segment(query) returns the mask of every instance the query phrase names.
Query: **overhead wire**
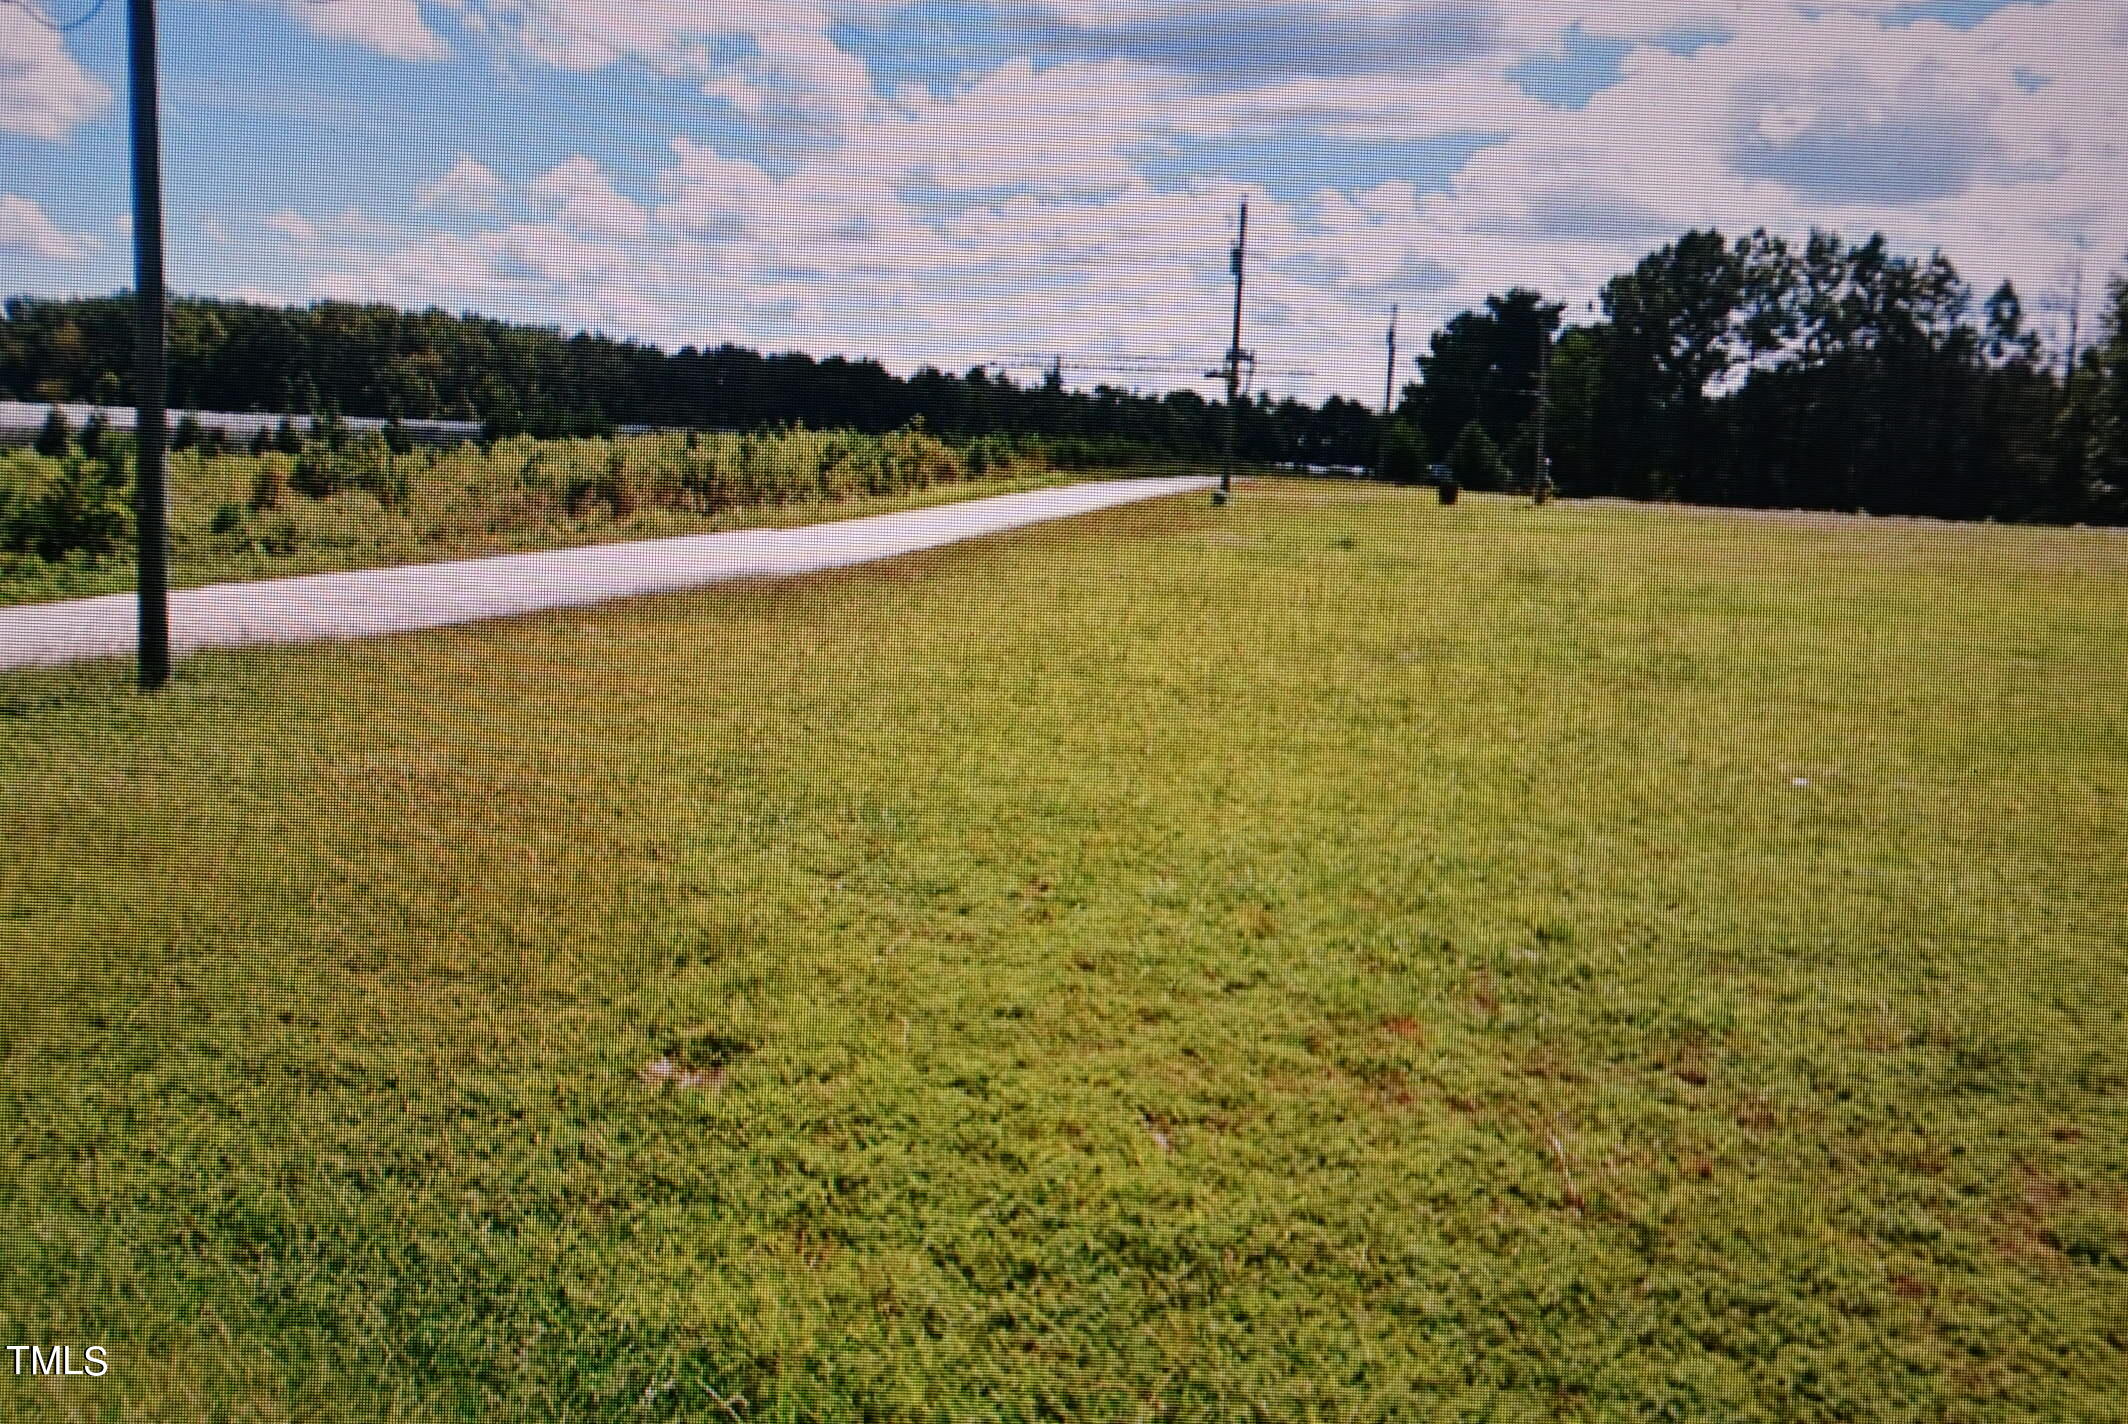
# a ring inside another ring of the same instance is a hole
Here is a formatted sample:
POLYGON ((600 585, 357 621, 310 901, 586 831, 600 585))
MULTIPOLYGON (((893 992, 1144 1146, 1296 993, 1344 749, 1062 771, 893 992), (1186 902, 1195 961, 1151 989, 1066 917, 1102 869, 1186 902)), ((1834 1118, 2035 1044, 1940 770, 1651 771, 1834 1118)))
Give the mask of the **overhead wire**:
POLYGON ((60 21, 29 0, 0 0, 0 4, 4 4, 16 9, 30 17, 32 21, 53 32, 63 34, 78 30, 92 21, 106 8, 108 0, 93 0, 89 10, 72 20, 60 21))
MULTIPOLYGON (((63 21, 56 19, 30 0, 0 0, 0 4, 16 9, 27 15, 35 22, 56 33, 68 33, 81 29, 95 19, 107 8, 108 0, 93 0, 88 10, 74 19, 63 21)), ((321 8, 330 5, 345 3, 345 0, 298 0, 299 3, 321 8)))
MULTIPOLYGON (((1146 269, 1177 264, 1210 265, 1216 260, 1198 250, 1156 250, 1115 246, 1113 237, 1107 242, 1067 255, 1070 261, 1086 265, 1146 269)), ((1207 377, 1218 374, 1192 362, 1122 356, 1084 359, 1066 356, 1064 364, 1085 371, 1119 375, 1207 377)), ((59 35, 78 31, 96 20, 107 9, 109 0, 92 0, 86 12, 65 21, 51 14, 34 0, 0 0, 0 6, 15 8, 39 25, 59 35)), ((1285 381, 1315 381, 1320 375, 1314 370, 1295 367, 1252 367, 1252 376, 1285 381)), ((573 32, 579 37, 609 44, 606 37, 550 11, 539 16, 544 28, 573 32)), ((1002 370, 1008 366, 1052 368, 1057 358, 1049 353, 1016 354, 983 364, 1002 370)), ((318 9, 347 2, 343 0, 292 0, 298 4, 318 9)), ((525 28, 521 12, 516 28, 521 36, 525 28)))

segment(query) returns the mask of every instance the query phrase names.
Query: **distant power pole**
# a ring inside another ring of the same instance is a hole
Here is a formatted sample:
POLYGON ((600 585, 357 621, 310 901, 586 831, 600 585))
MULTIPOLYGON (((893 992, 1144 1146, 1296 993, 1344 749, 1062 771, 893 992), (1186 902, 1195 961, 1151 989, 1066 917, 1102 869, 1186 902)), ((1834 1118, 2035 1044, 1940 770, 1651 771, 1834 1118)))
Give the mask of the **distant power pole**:
POLYGON ((1539 312, 1538 399, 1535 462, 1532 491, 1534 504, 1546 504, 1550 494, 1550 486, 1547 444, 1549 405, 1549 333, 1539 312))
POLYGON ((1377 479, 1385 478, 1387 445, 1391 429, 1391 417, 1397 350, 1397 321, 1400 307, 1393 305, 1387 336, 1387 363, 1375 475, 1377 479))
POLYGON ((138 646, 138 679, 144 690, 165 686, 170 674, 167 574, 167 501, 164 470, 166 430, 165 295, 155 0, 128 0, 134 240, 136 269, 136 467, 138 646))
POLYGON ((1385 389, 1382 409, 1385 423, 1391 412, 1397 352, 1397 326, 1399 307, 1393 304, 1391 319, 1387 334, 1387 368, 1385 374, 1385 389))
POLYGON ((2064 386, 2072 379, 2079 353, 2082 300, 2083 263, 2080 256, 2072 268, 2069 319, 2069 336, 2064 375, 2064 386))
POLYGON ((1242 347, 1242 328, 1248 207, 1245 199, 1240 205, 1238 235, 1230 257, 1235 290, 1231 341, 1225 363, 1225 375, 1227 386, 1227 416, 1220 486, 1214 497, 1214 505, 1224 505, 1231 497, 1243 362, 1251 357, 1242 347))

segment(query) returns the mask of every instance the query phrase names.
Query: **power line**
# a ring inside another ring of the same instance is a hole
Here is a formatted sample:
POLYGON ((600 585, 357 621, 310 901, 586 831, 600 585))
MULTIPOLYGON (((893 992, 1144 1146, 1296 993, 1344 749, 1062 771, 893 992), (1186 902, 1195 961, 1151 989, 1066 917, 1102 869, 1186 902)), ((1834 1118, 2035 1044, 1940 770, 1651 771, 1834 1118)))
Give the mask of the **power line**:
MULTIPOLYGON (((40 25, 56 33, 68 33, 81 29, 97 18, 107 6, 109 0, 93 0, 88 10, 74 19, 65 21, 57 20, 30 0, 0 0, 0 4, 19 10, 40 25)), ((343 3, 347 0, 298 0, 317 9, 343 3)))
POLYGON ((65 34, 79 29, 91 22, 106 8, 108 0, 94 0, 89 10, 71 21, 59 21, 28 0, 0 0, 0 4, 6 4, 21 11, 41 26, 56 33, 65 34))
MULTIPOLYGON (((1207 374, 1200 363, 1177 361, 1113 361, 1074 357, 1066 353, 1048 354, 1016 354, 995 358, 982 364, 997 368, 1049 370, 1061 360, 1064 366, 1086 371, 1149 375, 1180 374, 1202 377, 1207 374)), ((1321 374, 1310 368, 1292 367, 1256 367, 1256 374, 1269 378, 1292 380, 1313 380, 1321 374)), ((1214 370, 1209 375, 1223 379, 1224 370, 1214 370)))

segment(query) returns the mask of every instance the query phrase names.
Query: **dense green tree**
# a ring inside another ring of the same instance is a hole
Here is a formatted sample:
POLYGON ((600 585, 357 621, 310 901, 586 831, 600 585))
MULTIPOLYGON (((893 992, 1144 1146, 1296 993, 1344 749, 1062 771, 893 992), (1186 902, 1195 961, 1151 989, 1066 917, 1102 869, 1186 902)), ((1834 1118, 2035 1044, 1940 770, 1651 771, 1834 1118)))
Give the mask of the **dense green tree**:
POLYGON ((1505 488, 1509 478, 1508 468, 1497 446, 1478 419, 1471 419, 1463 428, 1450 450, 1447 462, 1452 477, 1464 488, 1479 491, 1497 491, 1505 488))
POLYGON ((1623 494, 1707 499, 1713 492, 1695 457, 1707 437, 1711 384, 1728 371, 1736 356, 1734 329, 1745 294, 1744 259, 1716 231, 1692 232, 1643 259, 1632 272, 1613 279, 1603 290, 1609 398, 1601 418, 1610 431, 1623 494))
POLYGON ((1432 449, 1447 449, 1469 423, 1476 421, 1496 444, 1508 444, 1536 412, 1539 362, 1551 337, 1558 329, 1563 308, 1529 289, 1517 288, 1502 295, 1488 296, 1482 310, 1461 313, 1432 335, 1429 351, 1416 358, 1422 380, 1408 389, 1401 410, 1432 449))
POLYGON ((1600 328, 1578 328, 1566 331, 1552 349, 1549 379, 1550 410, 1547 438, 1553 484, 1564 496, 1596 491, 1601 484, 1598 415, 1604 380, 1605 339, 1600 328))
POLYGON ((1413 426, 1401 418, 1391 418, 1384 428, 1378 474, 1381 479, 1400 485, 1414 485, 1424 482, 1427 472, 1427 453, 1422 439, 1413 426))
POLYGON ((2115 278, 2108 287, 2103 340, 2090 365, 2090 400, 2093 411, 2087 443, 2084 517, 2111 523, 2128 522, 2128 276, 2115 278))

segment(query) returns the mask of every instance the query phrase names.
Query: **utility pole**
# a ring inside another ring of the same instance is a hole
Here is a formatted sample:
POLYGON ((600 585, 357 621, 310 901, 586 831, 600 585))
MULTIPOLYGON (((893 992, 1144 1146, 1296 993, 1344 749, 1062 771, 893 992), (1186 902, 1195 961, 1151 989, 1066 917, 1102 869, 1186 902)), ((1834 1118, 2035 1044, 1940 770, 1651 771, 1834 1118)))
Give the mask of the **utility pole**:
POLYGON ((1383 404, 1383 415, 1386 422, 1391 413, 1397 352, 1397 324, 1400 307, 1393 304, 1391 319, 1387 335, 1387 349, 1388 353, 1383 404))
POLYGON ((2069 336, 2063 381, 2065 388, 2073 377, 2079 353, 2082 298, 2083 262, 2079 255, 2072 268, 2069 319, 2069 336))
POLYGON ((1214 505, 1225 505, 1231 498, 1243 361, 1253 358, 1241 347, 1248 207, 1245 199, 1240 205, 1238 237, 1231 254, 1231 268, 1234 279, 1235 293, 1231 341, 1225 364, 1227 388, 1227 416, 1220 486, 1213 499, 1214 505))
POLYGON ((1377 479, 1385 478, 1387 443, 1391 429, 1393 392, 1397 350, 1397 324, 1399 307, 1393 304, 1391 318, 1387 334, 1387 363, 1375 475, 1377 479))
POLYGON ((134 240, 136 273, 136 473, 138 645, 138 679, 143 689, 158 690, 170 677, 167 572, 167 503, 164 466, 166 432, 165 295, 155 0, 128 0, 134 240))
POLYGON ((1541 309, 1539 313, 1538 395, 1537 426, 1535 448, 1535 465, 1532 490, 1534 504, 1545 504, 1550 496, 1550 485, 1547 444, 1549 405, 1549 334, 1541 309))

